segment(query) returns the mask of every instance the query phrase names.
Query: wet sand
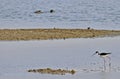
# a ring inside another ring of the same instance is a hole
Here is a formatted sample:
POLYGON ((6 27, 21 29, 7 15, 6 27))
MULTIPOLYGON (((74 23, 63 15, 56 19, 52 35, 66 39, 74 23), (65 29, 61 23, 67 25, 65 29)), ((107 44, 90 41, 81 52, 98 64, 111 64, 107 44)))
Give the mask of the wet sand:
POLYGON ((52 29, 0 29, 0 40, 14 40, 12 41, 17 40, 41 40, 56 39, 60 39, 75 38, 87 38, 100 37, 111 36, 115 36, 120 35, 120 30, 105 30, 89 29, 62 29, 54 28, 52 29))

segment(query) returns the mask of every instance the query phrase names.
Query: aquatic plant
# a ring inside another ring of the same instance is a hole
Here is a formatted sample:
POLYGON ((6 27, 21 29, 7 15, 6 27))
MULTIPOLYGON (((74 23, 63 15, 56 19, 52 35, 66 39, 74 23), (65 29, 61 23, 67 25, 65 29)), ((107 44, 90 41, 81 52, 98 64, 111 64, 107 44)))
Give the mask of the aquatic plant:
POLYGON ((68 70, 60 69, 56 69, 46 68, 44 69, 31 69, 27 71, 30 72, 31 72, 45 74, 51 74, 64 75, 68 73, 68 74, 72 74, 72 75, 76 73, 76 71, 72 69, 73 70, 68 70))

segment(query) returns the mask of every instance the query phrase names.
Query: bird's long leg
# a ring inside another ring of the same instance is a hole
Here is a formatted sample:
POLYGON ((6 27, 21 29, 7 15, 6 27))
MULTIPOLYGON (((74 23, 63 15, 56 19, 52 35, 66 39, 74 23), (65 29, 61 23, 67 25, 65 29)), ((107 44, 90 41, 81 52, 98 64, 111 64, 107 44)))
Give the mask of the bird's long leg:
POLYGON ((103 58, 104 60, 104 72, 106 69, 106 62, 105 58, 103 58))
POLYGON ((111 71, 111 58, 109 56, 107 57, 109 60, 109 68, 111 71))

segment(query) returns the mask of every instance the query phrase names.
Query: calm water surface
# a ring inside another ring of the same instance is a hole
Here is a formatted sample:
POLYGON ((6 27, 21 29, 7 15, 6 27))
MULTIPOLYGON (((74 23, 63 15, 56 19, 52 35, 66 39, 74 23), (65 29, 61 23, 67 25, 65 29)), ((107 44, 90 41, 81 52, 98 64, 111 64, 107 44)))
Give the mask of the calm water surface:
POLYGON ((120 78, 120 61, 119 63, 120 56, 119 52, 120 52, 119 48, 120 46, 120 41, 119 43, 120 37, 107 37, 105 38, 80 39, 76 39, 58 40, 52 40, 32 41, 1 41, 0 44, 0 79, 45 79, 90 79, 116 79, 120 78), (57 68, 68 69, 73 69, 77 70, 77 73, 73 75, 68 75, 70 74, 64 75, 55 75, 35 73, 30 73, 26 71, 29 69, 34 69, 43 68, 47 68, 47 67, 55 69, 57 68), (107 68, 107 70, 106 72, 102 72, 103 70, 103 60, 96 55, 97 56, 90 56, 97 50, 103 52, 112 52, 111 59, 112 57, 112 67, 110 72, 107 68))
POLYGON ((85 28, 89 26, 94 28, 105 29, 120 29, 120 1, 118 0, 0 0, 0 28, 51 28, 55 27, 64 28, 85 28), (33 12, 37 10, 41 10, 45 13, 40 14, 36 14, 33 12), (49 10, 51 9, 55 10, 55 13, 49 13, 49 10))

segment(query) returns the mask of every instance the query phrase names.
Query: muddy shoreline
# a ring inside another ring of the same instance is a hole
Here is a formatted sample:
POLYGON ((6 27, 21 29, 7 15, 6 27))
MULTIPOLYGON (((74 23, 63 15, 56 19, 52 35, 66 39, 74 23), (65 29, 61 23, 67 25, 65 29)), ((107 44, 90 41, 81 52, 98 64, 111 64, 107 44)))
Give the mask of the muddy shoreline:
POLYGON ((88 38, 101 37, 112 36, 116 36, 120 35, 120 30, 105 30, 89 29, 65 29, 54 28, 50 29, 0 29, 0 40, 16 41, 19 40, 44 40, 57 39, 61 39, 76 38, 88 38))

